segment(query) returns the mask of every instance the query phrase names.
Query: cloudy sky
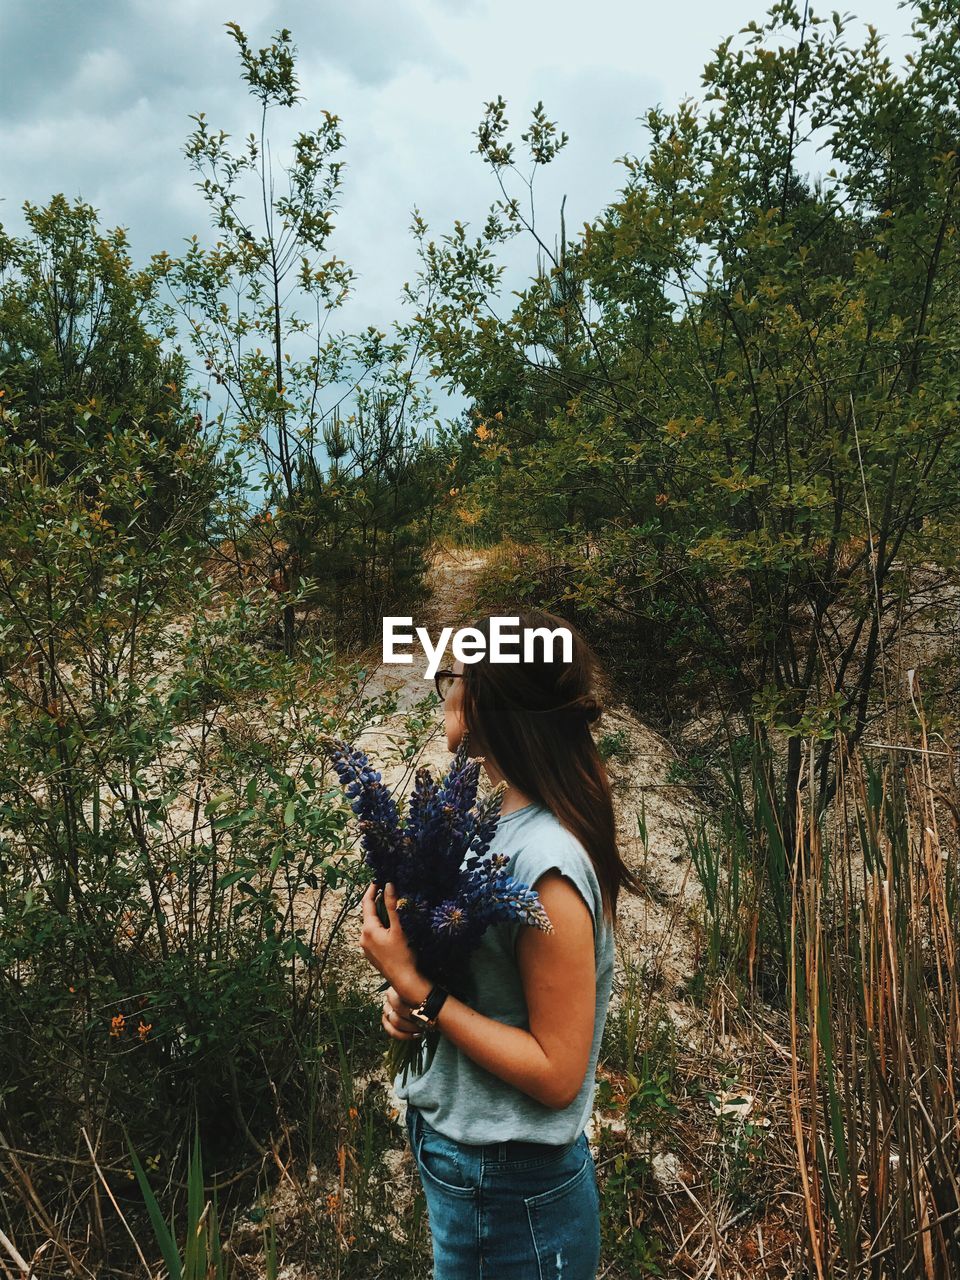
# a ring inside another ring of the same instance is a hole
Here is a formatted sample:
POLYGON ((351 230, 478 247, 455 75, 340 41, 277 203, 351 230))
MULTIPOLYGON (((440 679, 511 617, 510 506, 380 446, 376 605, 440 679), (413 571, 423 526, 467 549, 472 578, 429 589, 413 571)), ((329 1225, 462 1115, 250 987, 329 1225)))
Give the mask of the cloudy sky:
MULTIPOLYGON (((223 24, 235 20, 258 48, 281 26, 290 27, 299 50, 298 71, 304 102, 292 111, 276 111, 271 131, 278 144, 319 121, 322 108, 338 114, 346 140, 344 186, 332 248, 358 272, 356 294, 340 322, 351 330, 373 323, 386 328, 398 312, 401 286, 416 273, 417 259, 408 227, 415 204, 437 235, 458 217, 479 227, 496 191, 492 175, 471 150, 485 101, 503 95, 516 140, 538 98, 572 140, 538 181, 540 227, 552 242, 563 194, 569 230, 596 216, 622 182, 616 156, 643 151, 642 113, 654 103, 673 108, 686 95, 698 96, 702 66, 721 39, 762 15, 770 0, 480 0, 168 0, 0 0, 0 196, 0 221, 11 231, 20 229, 22 201, 44 202, 55 192, 82 197, 100 210, 103 225, 126 225, 137 259, 163 248, 176 255, 189 233, 207 236, 206 210, 181 149, 192 127, 189 115, 204 111, 211 125, 241 137, 257 125, 256 105, 240 78, 237 51, 223 24)), ((888 35, 888 50, 897 63, 909 48, 909 17, 896 0, 851 0, 851 8, 888 35)), ((509 285, 517 288, 532 269, 531 252, 516 250, 509 285)))

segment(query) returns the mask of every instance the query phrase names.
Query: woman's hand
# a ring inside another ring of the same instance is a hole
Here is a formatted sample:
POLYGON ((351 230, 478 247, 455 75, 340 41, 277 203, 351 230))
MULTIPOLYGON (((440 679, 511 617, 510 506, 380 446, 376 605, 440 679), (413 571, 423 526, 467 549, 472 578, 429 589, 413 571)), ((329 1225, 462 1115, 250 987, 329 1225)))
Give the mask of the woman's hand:
POLYGON ((409 1016, 411 1006, 402 1000, 394 988, 390 986, 385 995, 383 1005, 382 1024, 389 1035, 400 1040, 418 1039, 423 1033, 424 1026, 409 1016))
POLYGON ((376 889, 374 883, 369 886, 362 900, 363 920, 359 944, 369 962, 385 977, 399 996, 410 1007, 420 1003, 430 991, 432 984, 418 972, 415 955, 402 929, 397 911, 397 899, 393 884, 388 883, 383 893, 390 926, 385 928, 379 920, 374 903, 376 889))

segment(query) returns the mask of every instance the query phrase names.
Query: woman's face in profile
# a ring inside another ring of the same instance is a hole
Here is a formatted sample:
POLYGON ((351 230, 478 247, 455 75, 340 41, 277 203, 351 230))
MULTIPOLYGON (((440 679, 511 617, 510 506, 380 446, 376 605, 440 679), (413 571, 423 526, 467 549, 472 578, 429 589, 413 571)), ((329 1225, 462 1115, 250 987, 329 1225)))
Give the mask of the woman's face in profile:
MULTIPOLYGON (((461 742, 465 729, 462 713, 464 690, 464 681, 458 678, 452 681, 452 686, 445 697, 443 706, 447 748, 451 753, 455 753, 461 742)), ((449 669, 459 673, 463 671, 464 664, 458 658, 449 669)))

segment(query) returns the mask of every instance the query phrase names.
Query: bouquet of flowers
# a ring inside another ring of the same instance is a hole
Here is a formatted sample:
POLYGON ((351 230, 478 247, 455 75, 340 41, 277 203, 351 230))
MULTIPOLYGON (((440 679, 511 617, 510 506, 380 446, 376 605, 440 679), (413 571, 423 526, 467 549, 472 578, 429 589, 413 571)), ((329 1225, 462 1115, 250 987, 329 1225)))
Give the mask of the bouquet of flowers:
MULTIPOLYGON (((418 768, 405 815, 401 814, 379 771, 371 767, 366 755, 339 738, 328 738, 325 746, 357 817, 364 857, 379 887, 391 881, 397 890, 397 916, 424 975, 455 993, 467 956, 476 947, 488 926, 496 922, 520 921, 550 933, 552 926, 535 891, 506 873, 509 856, 488 853, 499 821, 503 782, 485 798, 476 800, 481 758, 468 758, 465 735, 445 776, 437 781, 426 767, 418 768)), ((427 1067, 440 1037, 432 1030, 420 1041, 394 1041, 386 1056, 392 1074, 402 1072, 404 1082, 411 1065, 418 1074, 427 1067)), ((382 924, 389 925, 381 900, 377 901, 382 924)))

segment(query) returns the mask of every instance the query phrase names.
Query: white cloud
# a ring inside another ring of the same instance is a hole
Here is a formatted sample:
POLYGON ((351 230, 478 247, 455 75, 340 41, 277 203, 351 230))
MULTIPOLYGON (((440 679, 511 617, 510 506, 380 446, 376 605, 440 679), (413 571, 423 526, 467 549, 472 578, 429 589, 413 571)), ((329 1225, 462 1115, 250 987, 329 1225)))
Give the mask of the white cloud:
POLYGON ((129 61, 115 48, 89 50, 83 54, 68 90, 70 96, 79 101, 95 98, 122 98, 131 91, 132 71, 129 61))

